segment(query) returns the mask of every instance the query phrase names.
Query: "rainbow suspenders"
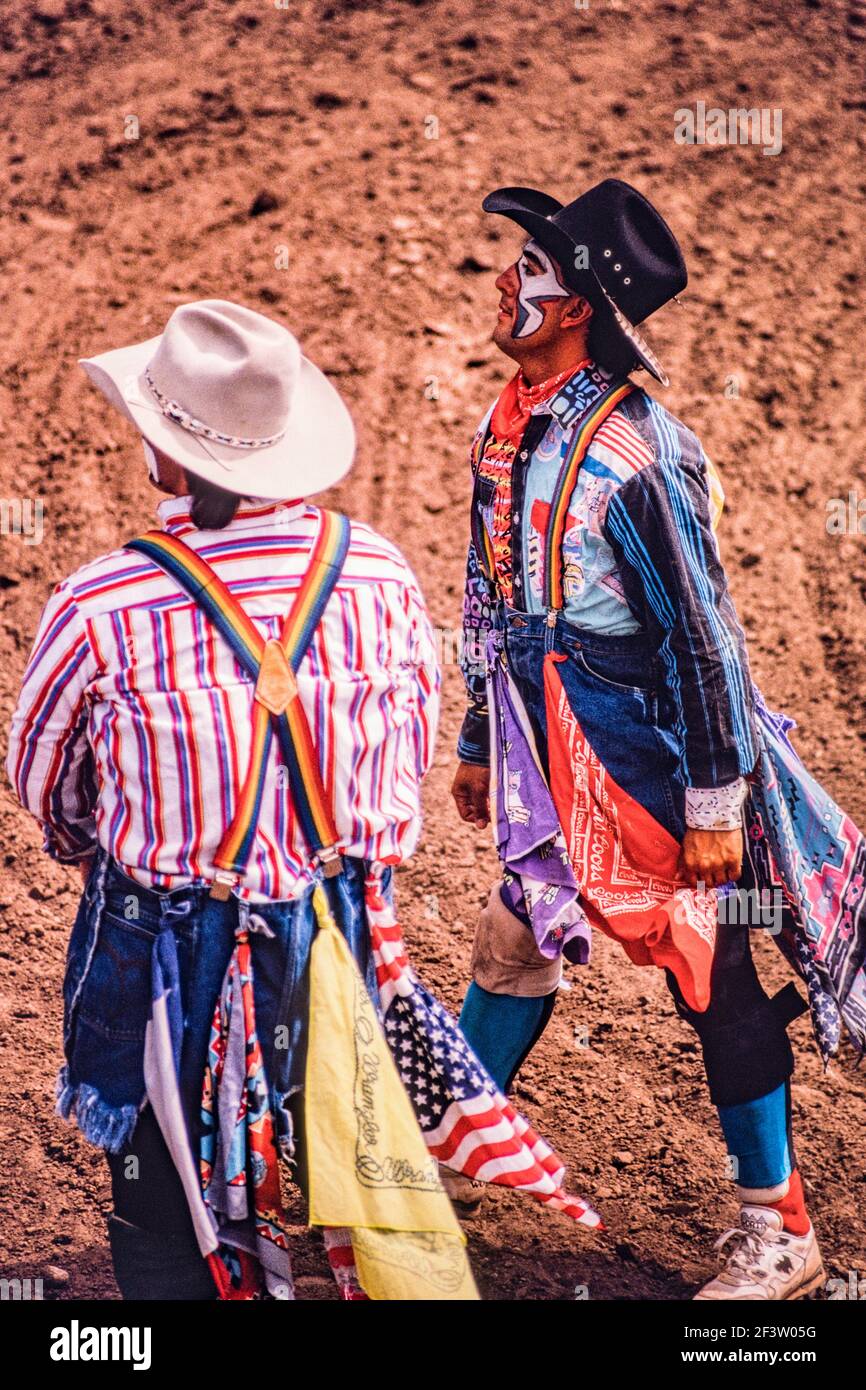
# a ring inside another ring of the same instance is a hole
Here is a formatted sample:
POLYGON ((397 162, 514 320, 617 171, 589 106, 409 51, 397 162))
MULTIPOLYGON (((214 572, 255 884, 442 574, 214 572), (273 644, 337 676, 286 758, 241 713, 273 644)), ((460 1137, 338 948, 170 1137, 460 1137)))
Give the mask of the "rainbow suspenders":
MULTIPOLYGON (((544 570, 544 603, 549 626, 554 626, 563 606, 562 545, 569 503, 582 462, 595 432, 621 401, 637 388, 630 382, 614 381, 584 410, 575 427, 569 447, 560 467, 551 499, 550 517, 545 543, 544 570)), ((485 575, 495 586, 496 580, 492 548, 489 535, 474 497, 471 518, 473 540, 480 565, 485 575)), ((476 475, 485 441, 481 439, 472 462, 476 475)))
POLYGON ((286 767, 293 807, 311 855, 327 878, 341 874, 342 866, 331 804, 325 789, 309 724, 298 694, 296 674, 339 577, 348 550, 350 526, 347 518, 322 508, 319 528, 307 570, 289 613, 285 617, 279 639, 265 639, 218 575, 198 553, 172 534, 153 530, 128 543, 126 548, 145 555, 172 577, 213 623, 255 685, 251 758, 235 812, 214 857, 216 872, 209 894, 225 901, 242 876, 251 853, 262 800, 268 757, 275 734, 286 767))

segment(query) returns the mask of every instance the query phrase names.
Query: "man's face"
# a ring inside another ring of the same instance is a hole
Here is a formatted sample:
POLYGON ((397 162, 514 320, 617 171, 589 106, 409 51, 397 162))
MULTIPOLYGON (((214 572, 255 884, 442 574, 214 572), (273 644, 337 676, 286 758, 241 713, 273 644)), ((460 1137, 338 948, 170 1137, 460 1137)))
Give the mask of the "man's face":
POLYGON ((533 240, 528 240, 516 261, 496 279, 495 284, 501 295, 498 317, 492 339, 502 351, 518 360, 523 356, 523 347, 534 350, 547 346, 559 334, 562 317, 581 299, 565 286, 558 264, 533 240))
POLYGON ((171 459, 161 450, 149 444, 146 440, 142 439, 150 484, 160 491, 172 495, 184 495, 186 491, 185 481, 182 468, 171 459))

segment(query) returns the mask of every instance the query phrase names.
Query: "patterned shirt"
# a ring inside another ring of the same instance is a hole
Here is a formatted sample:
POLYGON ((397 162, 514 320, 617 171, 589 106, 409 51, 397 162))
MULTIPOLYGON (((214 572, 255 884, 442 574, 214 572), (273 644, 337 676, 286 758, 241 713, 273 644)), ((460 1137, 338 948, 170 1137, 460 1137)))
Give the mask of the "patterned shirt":
MULTIPOLYGON (((177 585, 151 561, 123 549, 84 566, 57 586, 44 611, 12 723, 7 769, 19 799, 43 825, 46 851, 64 863, 82 859, 99 843, 139 883, 164 890, 214 876, 213 856, 233 812, 249 759, 253 685, 221 637, 177 585)), ((438 712, 439 673, 430 623, 414 577, 395 546, 355 521, 344 569, 298 674, 299 695, 307 712, 345 853, 395 863, 411 854, 420 830, 419 786, 430 763, 438 712)), ((192 525, 188 497, 163 501, 158 508, 161 525, 203 554, 267 637, 275 637, 304 572, 318 524, 318 509, 307 504, 243 504, 224 530, 201 532, 192 525)), ((310 883, 307 859, 276 750, 267 777, 258 834, 239 892, 252 900, 290 898, 310 883)))
POLYGON ((479 466, 479 476, 492 482, 492 502, 487 510, 487 519, 492 540, 492 547, 498 588, 506 602, 513 603, 513 568, 511 548, 512 532, 512 513, 511 490, 516 444, 506 440, 498 440, 491 434, 486 442, 479 466))
MULTIPOLYGON (((595 433, 580 469, 570 502, 563 544, 564 618, 578 627, 615 636, 646 631, 654 641, 673 709, 673 726, 680 748, 680 774, 686 786, 690 824, 709 825, 700 791, 734 784, 751 771, 757 755, 747 654, 715 540, 711 514, 720 507, 719 482, 694 434, 640 389, 620 403, 595 433)), ((513 464, 508 500, 511 532, 510 605, 530 613, 543 613, 545 539, 555 482, 577 421, 561 424, 556 397, 534 408, 513 464)), ((470 701, 457 753, 466 762, 487 763, 489 743, 483 652, 498 596, 470 543, 465 587, 463 669, 470 701)), ((482 472, 492 408, 482 421, 472 446, 473 470, 479 473, 475 497, 490 536, 494 517, 501 532, 500 482, 482 472)), ((568 386, 572 405, 590 401, 606 383, 591 363, 577 371, 568 386)))

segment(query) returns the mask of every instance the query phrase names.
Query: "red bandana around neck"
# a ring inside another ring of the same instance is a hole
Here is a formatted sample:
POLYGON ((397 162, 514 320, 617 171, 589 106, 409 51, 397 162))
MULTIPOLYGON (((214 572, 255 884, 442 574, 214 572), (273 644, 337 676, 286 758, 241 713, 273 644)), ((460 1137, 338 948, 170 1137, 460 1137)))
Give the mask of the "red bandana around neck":
POLYGON ((587 365, 590 359, 586 358, 544 381, 534 385, 527 382, 521 367, 507 384, 496 402, 491 419, 491 432, 497 440, 519 441, 525 430, 533 407, 552 397, 579 369, 587 365))

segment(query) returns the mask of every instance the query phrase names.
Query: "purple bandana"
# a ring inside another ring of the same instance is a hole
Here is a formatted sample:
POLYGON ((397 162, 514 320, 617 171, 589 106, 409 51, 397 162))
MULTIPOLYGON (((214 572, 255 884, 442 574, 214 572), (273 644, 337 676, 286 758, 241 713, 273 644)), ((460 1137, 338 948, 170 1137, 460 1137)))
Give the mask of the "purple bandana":
POLYGON ((535 749, 534 737, 524 704, 507 670, 500 634, 494 631, 487 642, 489 708, 493 716, 493 755, 496 774, 492 781, 492 815, 497 848, 505 870, 505 892, 511 909, 528 914, 538 949, 545 958, 554 959, 567 947, 567 958, 578 965, 588 963, 592 930, 578 901, 578 889, 555 807, 535 749))

